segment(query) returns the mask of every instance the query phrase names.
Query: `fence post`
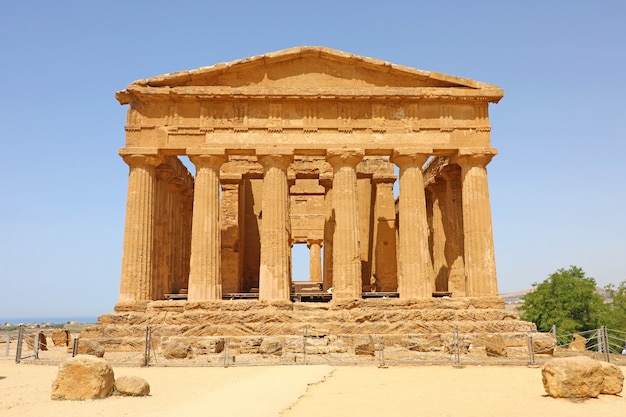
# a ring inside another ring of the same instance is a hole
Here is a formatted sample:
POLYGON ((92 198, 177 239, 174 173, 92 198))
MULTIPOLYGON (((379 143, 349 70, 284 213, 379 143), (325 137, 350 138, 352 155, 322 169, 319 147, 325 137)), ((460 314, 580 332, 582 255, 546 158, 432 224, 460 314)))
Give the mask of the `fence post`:
POLYGON ((143 365, 144 367, 148 367, 149 366, 150 356, 151 334, 151 329, 148 325, 146 328, 145 344, 145 348, 143 365))
POLYGON ((453 340, 454 360, 455 366, 459 366, 460 364, 460 343, 458 331, 458 326, 455 325, 454 328, 453 340))
POLYGON ((79 339, 80 338, 76 337, 73 339, 72 356, 73 357, 75 357, 78 353, 79 343, 79 339))
POLYGON ((307 351, 306 347, 307 345, 308 327, 306 327, 304 328, 303 339, 303 364, 306 365, 307 365, 307 351))
POLYGON ((39 347, 40 333, 36 333, 34 337, 34 345, 33 347, 34 351, 34 355, 35 359, 39 359, 38 355, 39 353, 39 347))
POLYGON ((603 337, 603 346, 604 358, 607 363, 610 363, 610 350, 608 338, 608 332, 606 326, 601 326, 601 330, 603 337))
POLYGON ((379 367, 383 368, 387 366, 385 366, 384 353, 385 344, 384 341, 384 336, 379 336, 379 348, 380 346, 379 355, 379 367))
POLYGON ((24 326, 20 325, 18 333, 18 339, 16 349, 16 357, 15 362, 16 364, 21 362, 21 357, 23 344, 24 334, 24 326))
POLYGON ((224 355, 224 367, 228 368, 227 367, 229 366, 229 362, 228 358, 229 356, 229 352, 230 338, 226 338, 225 340, 224 355))
POLYGON ((530 365, 535 365, 534 346, 532 334, 529 334, 528 337, 528 349, 529 355, 530 365))

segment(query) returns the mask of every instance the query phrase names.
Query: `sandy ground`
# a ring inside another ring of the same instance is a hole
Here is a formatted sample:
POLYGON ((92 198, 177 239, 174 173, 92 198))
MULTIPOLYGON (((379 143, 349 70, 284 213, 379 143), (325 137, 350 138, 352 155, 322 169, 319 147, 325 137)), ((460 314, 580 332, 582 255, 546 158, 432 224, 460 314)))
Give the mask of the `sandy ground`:
POLYGON ((220 367, 188 368, 160 367, 143 368, 131 367, 114 367, 115 375, 135 375, 145 378, 151 385, 151 396, 141 398, 113 397, 101 400, 75 401, 54 401, 50 400, 51 386, 57 372, 57 365, 15 364, 11 358, 0 358, 0 417, 57 416, 188 416, 282 416, 286 417, 323 416, 478 416, 601 416, 606 417, 623 416, 626 411, 626 399, 620 396, 605 396, 580 402, 547 397, 543 389, 540 368, 517 367, 471 366, 458 369, 450 366, 397 366, 386 368, 370 367, 294 366, 220 367))

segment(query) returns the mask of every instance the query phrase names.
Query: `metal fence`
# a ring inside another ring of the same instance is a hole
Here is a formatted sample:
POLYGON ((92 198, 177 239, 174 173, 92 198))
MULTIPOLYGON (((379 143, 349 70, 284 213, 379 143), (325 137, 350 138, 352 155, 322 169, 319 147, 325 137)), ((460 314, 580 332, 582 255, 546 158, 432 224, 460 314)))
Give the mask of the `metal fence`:
MULTIPOLYGON (((455 366, 490 364, 515 365, 540 365, 555 356, 569 356, 583 354, 605 361, 626 365, 626 355, 622 355, 626 340, 626 333, 604 327, 576 334, 558 334, 557 329, 553 328, 550 343, 546 343, 546 333, 529 333, 511 345, 510 341, 506 342, 501 334, 461 334, 456 328, 449 334, 429 333, 394 335, 335 335, 309 328, 304 328, 301 335, 214 337, 165 336, 150 327, 146 327, 145 338, 123 347, 106 351, 106 358, 112 365, 139 366, 217 366, 221 367, 271 365, 370 365, 383 367, 397 365, 428 365, 439 364, 455 366)), ((20 328, 15 351, 16 362, 27 361, 44 361, 57 363, 72 355, 83 352, 97 354, 90 351, 92 345, 98 346, 95 340, 74 338, 72 347, 51 352, 42 350, 38 333, 20 328)), ((10 342, 7 342, 6 355, 8 356, 10 342)))

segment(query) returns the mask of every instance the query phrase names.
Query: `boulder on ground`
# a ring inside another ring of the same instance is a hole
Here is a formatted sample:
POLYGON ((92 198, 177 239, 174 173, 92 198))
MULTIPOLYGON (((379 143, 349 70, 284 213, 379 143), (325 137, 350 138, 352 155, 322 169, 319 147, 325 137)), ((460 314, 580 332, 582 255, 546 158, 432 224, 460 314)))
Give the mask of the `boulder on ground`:
POLYGON ((621 393, 623 388, 624 375, 621 369, 615 365, 605 362, 600 362, 604 376, 602 394, 606 394, 617 395, 621 393))
POLYGON ((140 377, 134 376, 119 376, 115 381, 115 391, 117 395, 128 396, 147 396, 150 392, 150 386, 148 382, 144 379, 140 377))
POLYGON ((549 395, 555 398, 582 398, 597 397, 602 392, 604 383, 604 375, 602 366, 600 362, 584 356, 578 356, 576 357, 556 358, 551 360, 544 365, 542 369, 542 377, 544 388, 549 395))
POLYGON ((574 334, 572 338, 572 340, 569 346, 569 350, 572 351, 585 351, 586 349, 586 345, 587 339, 584 337, 578 334, 574 334))
POLYGON ((104 356, 105 352, 104 348, 97 342, 93 340, 85 339, 79 339, 78 344, 77 350, 76 354, 92 355, 101 358, 104 356))
POLYGON ((55 329, 52 333, 52 339, 54 346, 69 346, 70 337, 70 333, 69 330, 65 329, 55 329))
POLYGON ((106 360, 89 355, 76 355, 78 356, 66 360, 59 365, 59 370, 57 376, 52 385, 51 399, 55 400, 80 400, 102 398, 109 396, 113 390, 115 382, 113 370, 106 360))

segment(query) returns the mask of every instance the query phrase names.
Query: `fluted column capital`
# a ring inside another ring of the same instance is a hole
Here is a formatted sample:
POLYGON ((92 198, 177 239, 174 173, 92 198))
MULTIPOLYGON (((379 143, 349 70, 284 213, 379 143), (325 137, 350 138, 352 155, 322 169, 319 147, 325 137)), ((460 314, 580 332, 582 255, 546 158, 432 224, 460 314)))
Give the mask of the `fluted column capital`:
POLYGON ((472 167, 474 166, 485 167, 497 153, 497 149, 493 148, 482 148, 484 149, 472 150, 459 150, 455 157, 454 157, 452 161, 460 166, 465 167, 472 167))
POLYGON ((190 160, 197 168, 206 167, 218 167, 227 161, 227 156, 224 149, 212 149, 204 151, 197 153, 187 153, 190 160))
POLYGON ((455 179, 460 179, 460 166, 454 165, 446 165, 441 169, 440 173, 442 178, 447 182, 449 182, 455 179))
POLYGON ((307 246, 309 249, 314 245, 321 246, 323 239, 307 239, 307 243, 306 241, 307 246))
POLYGON ((400 168, 414 166, 418 166, 421 168, 423 165, 433 153, 433 149, 423 148, 402 148, 394 150, 390 161, 399 166, 400 168))
POLYGON ((334 167, 348 166, 355 167, 360 163, 364 156, 364 149, 333 148, 327 150, 326 155, 326 160, 334 167))
POLYGON ((159 165, 163 162, 163 158, 159 155, 139 154, 121 154, 124 161, 131 167, 136 166, 151 166, 155 167, 159 165))
POLYGON ((293 161, 294 157, 293 153, 293 149, 269 148, 267 149, 257 149, 256 153, 258 161, 266 170, 273 167, 280 168, 278 169, 286 170, 293 161))

